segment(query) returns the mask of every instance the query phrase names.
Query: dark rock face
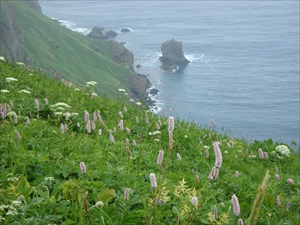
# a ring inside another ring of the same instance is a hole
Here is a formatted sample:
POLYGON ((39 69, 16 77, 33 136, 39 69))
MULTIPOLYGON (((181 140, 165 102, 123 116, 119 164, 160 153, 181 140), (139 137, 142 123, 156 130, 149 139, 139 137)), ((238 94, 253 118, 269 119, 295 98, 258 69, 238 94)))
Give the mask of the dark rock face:
POLYGON ((168 71, 173 71, 177 69, 178 68, 186 66, 190 61, 188 61, 185 57, 183 53, 182 46, 182 42, 175 41, 173 38, 172 40, 164 42, 161 47, 162 55, 160 58, 161 61, 163 65, 162 64, 162 69, 168 71))
POLYGON ((89 37, 93 39, 104 40, 106 40, 110 38, 116 37, 118 34, 115 32, 110 30, 108 31, 104 31, 106 30, 102 27, 94 27, 91 32, 86 36, 89 37))
POLYGON ((148 95, 147 96, 146 89, 148 89, 150 86, 151 88, 151 83, 147 77, 148 76, 140 74, 134 73, 130 80, 130 86, 132 91, 137 97, 142 99, 146 99, 148 95))
POLYGON ((13 5, 8 2, 10 1, 1 1, 1 12, 2 10, 6 11, 5 18, 1 19, 0 26, 0 30, 1 36, 0 40, 1 50, 1 55, 5 55, 5 56, 9 62, 16 61, 24 61, 25 54, 24 51, 24 43, 21 38, 21 31, 19 27, 15 10, 13 5))
POLYGON ((126 68, 131 70, 134 71, 133 62, 134 64, 134 56, 132 52, 131 52, 121 44, 115 41, 110 41, 112 44, 114 48, 114 50, 111 59, 116 62, 122 65, 126 68))

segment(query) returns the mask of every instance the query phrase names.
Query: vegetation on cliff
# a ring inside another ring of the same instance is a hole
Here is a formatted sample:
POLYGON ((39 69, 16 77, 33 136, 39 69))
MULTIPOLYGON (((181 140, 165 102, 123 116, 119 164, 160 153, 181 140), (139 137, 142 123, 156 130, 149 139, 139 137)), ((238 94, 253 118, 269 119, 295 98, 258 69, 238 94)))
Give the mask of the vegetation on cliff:
POLYGON ((0 29, 1 35, 1 49, 0 54, 6 57, 7 61, 20 61, 33 67, 37 67, 69 84, 74 84, 81 87, 88 81, 95 81, 99 84, 94 88, 96 92, 101 95, 107 94, 112 97, 118 96, 117 88, 125 87, 128 93, 134 95, 139 98, 147 98, 146 89, 148 86, 148 80, 137 75, 134 71, 130 70, 133 62, 133 55, 119 43, 112 41, 104 41, 91 39, 80 34, 63 27, 58 23, 42 14, 36 7, 38 3, 34 1, 7 1, 1 1, 0 29), (142 80, 139 87, 135 86, 133 81, 137 79, 142 80), (33 9, 32 4, 35 6, 33 9))
POLYGON ((245 140, 234 138, 225 133, 218 133, 213 122, 211 127, 204 127, 191 121, 182 121, 171 116, 172 111, 166 112, 166 116, 152 114, 127 96, 121 86, 116 100, 91 94, 98 84, 92 80, 84 90, 69 87, 21 64, 8 64, 1 57, 0 67, 0 223, 5 225, 20 224, 181 224, 297 224, 300 219, 300 182, 299 175, 300 153, 291 151, 291 147, 282 143, 275 143, 271 140, 249 142, 245 140))

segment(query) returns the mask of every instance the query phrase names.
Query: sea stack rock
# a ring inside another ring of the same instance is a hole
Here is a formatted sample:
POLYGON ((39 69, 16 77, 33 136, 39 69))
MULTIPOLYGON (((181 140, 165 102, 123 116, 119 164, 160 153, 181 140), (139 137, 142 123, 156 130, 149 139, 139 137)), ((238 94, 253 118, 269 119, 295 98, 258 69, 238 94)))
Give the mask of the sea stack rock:
POLYGON ((183 53, 182 46, 182 42, 176 41, 173 38, 172 40, 164 42, 161 47, 162 55, 160 58, 160 59, 162 63, 162 69, 170 72, 175 71, 179 68, 181 68, 187 65, 190 61, 186 59, 183 53))
POLYGON ((118 35, 116 32, 110 30, 108 31, 104 31, 106 30, 102 27, 94 27, 92 30, 87 36, 93 39, 104 40, 108 40, 106 39, 112 38, 118 35))

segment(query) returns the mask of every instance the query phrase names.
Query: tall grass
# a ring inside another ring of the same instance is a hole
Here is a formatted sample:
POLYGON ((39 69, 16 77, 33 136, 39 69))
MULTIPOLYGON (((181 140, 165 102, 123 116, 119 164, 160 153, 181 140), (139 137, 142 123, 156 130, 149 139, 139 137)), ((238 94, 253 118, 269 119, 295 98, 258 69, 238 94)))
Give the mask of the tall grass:
POLYGON ((168 112, 163 116, 159 114, 145 113, 147 109, 132 102, 124 92, 119 92, 117 100, 99 96, 93 97, 89 88, 77 90, 69 87, 27 67, 0 61, 0 102, 1 106, 0 125, 0 216, 1 224, 166 224, 236 224, 241 223, 248 224, 296 224, 300 221, 299 168, 300 160, 298 151, 285 154, 275 150, 276 145, 292 146, 282 143, 275 143, 271 140, 250 142, 215 131, 215 126, 205 127, 198 123, 174 119, 173 139, 171 151, 169 136, 170 129, 168 112), (262 189, 260 185, 267 170, 270 175, 267 188, 262 189), (239 210, 234 212, 231 198, 234 194, 238 198, 239 210), (259 201, 259 210, 255 210, 255 217, 251 216, 253 203, 259 201), (209 178, 213 166, 219 171, 214 180, 209 178), (263 191, 263 202, 256 199, 258 188, 263 191), (156 185, 150 179, 150 173, 155 175, 156 185), (263 158, 259 157, 259 148, 265 153, 263 158), (87 133, 88 120, 92 131, 87 133), (218 145, 220 152, 213 150, 218 145), (214 157, 216 151, 218 160, 214 157), (292 179, 293 183, 286 181, 292 179))

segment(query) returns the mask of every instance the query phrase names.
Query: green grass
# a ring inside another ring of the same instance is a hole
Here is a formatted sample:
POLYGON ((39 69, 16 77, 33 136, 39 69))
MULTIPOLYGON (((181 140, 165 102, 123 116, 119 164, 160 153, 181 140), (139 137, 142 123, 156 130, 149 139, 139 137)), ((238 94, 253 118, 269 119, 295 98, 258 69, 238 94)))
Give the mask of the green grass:
MULTIPOLYGON (((117 89, 121 87, 125 88, 129 94, 132 94, 130 87, 130 79, 133 75, 131 71, 116 63, 111 60, 113 54, 117 47, 117 44, 111 41, 106 41, 94 40, 72 31, 60 25, 56 22, 45 16, 39 12, 33 10, 21 1, 12 1, 0 3, 2 4, 13 4, 21 32, 22 40, 25 44, 25 53, 34 61, 32 66, 41 68, 52 74, 57 73, 63 76, 66 80, 70 81, 81 88, 87 81, 96 81, 98 84, 94 91, 101 95, 107 94, 115 98, 118 94, 117 89), (97 52, 91 48, 98 48, 97 52)), ((5 10, 1 10, 1 19, 5 18, 6 13, 5 10)), ((22 62, 26 62, 25 58, 22 62)), ((5 7, 0 7, 4 9, 5 7)))
POLYGON ((257 224, 297 224, 300 219, 300 207, 299 151, 291 152, 288 157, 275 152, 275 147, 281 143, 274 143, 271 139, 249 143, 245 140, 230 137, 225 133, 219 133, 212 127, 205 127, 175 118, 175 128, 173 132, 173 149, 169 150, 168 118, 147 112, 145 108, 129 101, 129 97, 120 91, 117 101, 107 97, 91 97, 90 90, 75 90, 38 72, 12 64, 0 61, 0 101, 2 111, 10 105, 11 111, 15 112, 17 120, 7 110, 5 118, 0 117, 0 224, 165 224, 236 224, 241 217, 246 225, 252 210, 252 206, 265 173, 269 169, 270 176, 262 204, 258 213, 257 224), (211 180, 207 177, 215 163, 215 158, 212 142, 220 142, 223 162, 216 180, 211 180), (85 109, 90 113, 90 121, 93 121, 93 113, 99 110, 105 124, 95 120, 95 129, 88 135, 84 116, 85 109), (64 111, 79 114, 66 119, 50 106, 62 101, 72 107, 64 111), (239 216, 234 215, 231 200, 234 193, 238 198, 241 212, 239 216), (150 184, 150 173, 155 173, 158 187, 153 189, 150 184), (121 119, 119 111, 123 114, 124 127, 130 128, 130 133, 117 127, 121 119), (258 148, 268 152, 269 158, 259 159, 258 148), (162 165, 157 165, 158 150, 164 150, 162 165), (85 163, 87 172, 83 175, 80 169, 80 161, 85 163), (130 189, 128 200, 124 200, 124 192, 126 188, 130 189), (192 197, 198 197, 198 204, 194 206, 191 202, 192 197), (275 196, 280 196, 282 206, 278 207, 275 196), (69 127, 63 134, 60 127, 65 124, 69 127), (116 143, 110 141, 109 136, 112 131, 116 143), (215 219, 213 214, 215 205, 219 216, 215 219), (293 186, 287 182, 288 177, 294 180, 293 186), (8 76, 19 80, 7 82, 8 76), (35 99, 39 100, 39 110, 36 109, 35 99), (32 93, 19 93, 24 88, 32 93), (158 129, 161 134, 149 135, 158 129), (26 124, 26 116, 30 117, 30 124, 26 124), (280 175, 280 180, 275 180, 275 174, 280 175), (21 135, 21 141, 16 134, 16 130, 21 135), (146 124, 146 112, 150 123, 146 124), (181 155, 181 160, 177 160, 177 153, 181 155), (98 134, 98 129, 102 129, 102 135, 98 134), (126 148, 126 138, 130 142, 126 148), (209 157, 205 156, 208 147, 209 157), (285 209, 289 202, 291 208, 285 209), (133 146, 133 139, 138 143, 133 146), (239 177, 234 176, 239 170, 239 177), (2 90, 11 91, 6 94, 2 90), (48 104, 43 100, 48 98, 48 104), (157 129, 160 120, 162 124, 157 129), (255 157, 249 158, 252 153, 255 157), (195 176, 199 177, 198 183, 195 176))

